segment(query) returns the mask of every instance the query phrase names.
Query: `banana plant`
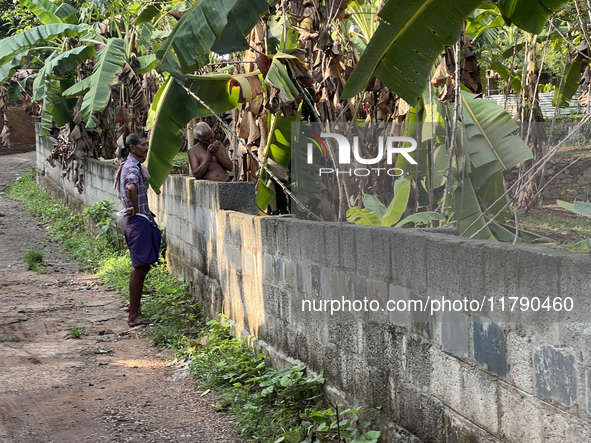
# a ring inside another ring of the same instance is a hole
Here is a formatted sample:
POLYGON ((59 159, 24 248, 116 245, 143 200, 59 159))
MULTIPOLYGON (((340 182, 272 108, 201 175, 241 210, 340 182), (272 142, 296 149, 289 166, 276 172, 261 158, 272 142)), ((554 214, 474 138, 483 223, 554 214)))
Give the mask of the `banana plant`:
POLYGON ((413 214, 401 220, 402 216, 407 208, 410 195, 410 182, 404 178, 399 178, 394 183, 394 197, 387 207, 374 196, 367 194, 364 196, 363 201, 365 208, 355 207, 350 208, 347 212, 347 220, 353 223, 363 225, 383 226, 388 227, 394 225, 394 227, 401 227, 408 223, 423 224, 446 219, 442 215, 436 212, 421 212, 413 214))
POLYGON ((579 86, 581 78, 581 67, 584 61, 575 60, 569 63, 568 63, 565 69, 563 80, 555 90, 554 96, 552 100, 552 105, 562 107, 568 107, 570 101, 576 92, 579 86))
MULTIPOLYGON (((350 98, 365 90, 374 75, 384 84, 413 106, 421 96, 427 85, 427 73, 445 46, 451 46, 456 43, 465 18, 484 2, 480 0, 417 0, 411 1, 389 0, 377 16, 383 19, 347 82, 341 97, 350 98)), ((531 33, 537 34, 541 32, 552 14, 566 4, 569 0, 500 0, 498 5, 504 19, 531 33)))
POLYGON ((162 68, 166 69, 180 81, 186 80, 184 74, 190 73, 207 63, 209 50, 221 55, 250 48, 245 38, 259 19, 261 15, 268 11, 268 3, 264 0, 229 0, 221 3, 215 0, 203 0, 194 3, 192 7, 184 13, 169 35, 159 48, 156 54, 162 68))
MULTIPOLYGON (((178 134, 192 118, 199 118, 211 115, 210 111, 187 93, 183 87, 171 76, 161 87, 155 97, 150 109, 147 122, 147 128, 152 130, 150 140, 150 149, 147 166, 151 175, 150 186, 159 194, 161 186, 172 169, 171 162, 182 146, 184 141, 178 134)), ((223 113, 251 100, 262 92, 261 82, 258 72, 243 75, 213 74, 198 76, 187 75, 187 80, 183 85, 204 101, 217 113, 223 113)))

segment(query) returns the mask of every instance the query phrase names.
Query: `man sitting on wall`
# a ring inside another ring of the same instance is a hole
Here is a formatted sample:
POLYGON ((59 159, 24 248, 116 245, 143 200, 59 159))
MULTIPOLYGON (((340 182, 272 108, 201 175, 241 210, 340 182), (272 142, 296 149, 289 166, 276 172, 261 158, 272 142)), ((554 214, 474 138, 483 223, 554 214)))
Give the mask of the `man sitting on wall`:
POLYGON ((224 146, 220 141, 215 140, 213 131, 206 122, 201 122, 194 126, 194 132, 197 143, 189 149, 188 154, 192 175, 197 179, 225 182, 232 181, 227 172, 233 169, 233 163, 229 158, 224 146))

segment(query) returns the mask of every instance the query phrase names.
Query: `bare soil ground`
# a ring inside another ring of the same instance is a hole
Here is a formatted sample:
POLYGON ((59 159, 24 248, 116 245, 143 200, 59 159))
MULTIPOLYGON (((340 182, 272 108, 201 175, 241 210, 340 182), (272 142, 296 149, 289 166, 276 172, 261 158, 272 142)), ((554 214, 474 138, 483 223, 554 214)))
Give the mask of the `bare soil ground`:
MULTIPOLYGON (((58 245, 54 243, 48 235, 22 207, 20 203, 8 200, 4 193, 0 197, 0 284, 0 443, 139 442, 240 442, 230 425, 231 417, 215 410, 217 400, 212 393, 201 397, 202 391, 188 378, 183 364, 167 364, 174 356, 152 346, 144 327, 129 329, 126 323, 126 300, 100 284, 94 275, 79 272, 77 263, 58 245), (42 276, 27 270, 23 259, 26 250, 33 248, 43 250, 50 272, 42 276), (86 328, 87 334, 78 339, 72 338, 68 328, 86 328)), ((0 192, 6 192, 6 184, 33 166, 35 152, 2 157, 0 172, 0 192)))

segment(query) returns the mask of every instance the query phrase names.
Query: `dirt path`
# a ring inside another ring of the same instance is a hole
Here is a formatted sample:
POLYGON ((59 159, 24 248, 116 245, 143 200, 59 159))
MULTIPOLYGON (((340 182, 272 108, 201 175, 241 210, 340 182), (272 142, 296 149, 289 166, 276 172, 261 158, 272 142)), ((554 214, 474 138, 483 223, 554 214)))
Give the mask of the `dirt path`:
MULTIPOLYGON (((202 397, 200 389, 195 389, 181 365, 168 365, 164 362, 172 358, 171 354, 153 347, 142 329, 129 329, 126 324, 125 299, 98 284, 95 276, 78 272, 78 266, 43 230, 18 202, 7 200, 5 194, 0 195, 0 255, 0 442, 12 443, 127 442, 240 442, 229 423, 231 417, 214 411, 216 400, 211 394, 202 397), (31 248, 43 250, 50 267, 49 275, 41 275, 25 270, 24 251, 31 248), (68 328, 85 328, 89 334, 79 339, 71 339, 68 328)), ((0 192, 6 192, 5 185, 34 165, 34 152, 3 156, 0 168, 0 192)))

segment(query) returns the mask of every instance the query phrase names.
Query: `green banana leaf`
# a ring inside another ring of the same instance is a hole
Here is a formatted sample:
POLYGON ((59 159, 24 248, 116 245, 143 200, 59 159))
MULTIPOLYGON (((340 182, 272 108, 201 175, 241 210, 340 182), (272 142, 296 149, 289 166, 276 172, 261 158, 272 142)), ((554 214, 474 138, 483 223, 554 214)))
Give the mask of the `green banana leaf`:
POLYGON ((388 209, 385 205, 380 202, 376 197, 372 195, 367 194, 363 196, 363 201, 365 208, 371 211, 376 212, 380 220, 384 217, 388 209))
POLYGON ((29 48, 26 48, 18 52, 17 52, 13 58, 5 63, 0 67, 0 85, 1 85, 10 78, 14 75, 14 68, 18 67, 21 63, 21 59, 28 54, 29 48))
POLYGON ((495 4, 483 4, 474 12, 478 15, 471 14, 471 18, 467 20, 468 22, 466 30, 466 34, 474 40, 481 36, 486 30, 504 26, 504 19, 500 16, 500 12, 495 4))
POLYGON ((93 128, 96 124, 93 115, 93 111, 103 111, 107 104, 111 91, 110 86, 116 83, 117 79, 117 75, 122 69, 126 62, 125 57, 125 45, 123 39, 117 38, 109 39, 105 47, 98 56, 98 60, 90 77, 90 88, 84 96, 80 111, 87 128, 93 128))
POLYGON ((41 23, 46 25, 50 24, 59 23, 63 23, 62 19, 57 16, 56 13, 58 6, 52 2, 48 0, 18 0, 19 3, 24 6, 30 11, 35 14, 41 23))
POLYGON ((568 107, 570 101, 578 89, 581 78, 581 69, 582 61, 572 61, 566 66, 564 78, 560 86, 560 90, 556 87, 552 101, 552 105, 556 107, 556 102, 558 97, 559 107, 568 107))
POLYGON ((526 160, 534 158, 529 148, 521 138, 512 134, 518 127, 509 114, 492 100, 480 99, 474 94, 462 90, 462 120, 465 131, 467 137, 465 141, 471 164, 478 172, 473 173, 474 186, 478 188, 490 177, 496 172, 509 169, 526 160))
POLYGON ((41 68, 33 84, 33 92, 34 90, 33 100, 43 100, 45 97, 45 84, 47 76, 53 73, 58 76, 61 76, 75 68, 88 59, 93 58, 96 52, 94 45, 78 47, 60 54, 56 51, 45 61, 45 65, 41 68))
MULTIPOLYGON (((455 215, 456 219, 461 218, 458 228, 461 235, 475 219, 482 214, 482 210, 473 186, 471 180, 465 179, 463 186, 463 193, 461 185, 455 189, 453 202, 455 215)), ((475 238, 484 240, 497 241, 488 226, 479 234, 475 238)), ((486 224, 486 220, 483 216, 475 224, 464 236, 469 237, 476 232, 486 224)))
MULTIPOLYGON (((183 73, 189 73, 208 62, 207 54, 211 49, 219 54, 223 54, 245 49, 249 47, 244 36, 249 32, 259 19, 260 15, 268 10, 268 6, 265 0, 226 0, 222 2, 215 0, 202 0, 195 3, 189 10, 185 11, 182 17, 176 24, 170 34, 157 51, 157 56, 162 66, 166 68, 164 61, 166 56, 170 51, 174 50, 183 73)), ((169 58, 165 63, 170 65, 175 62, 169 58)))
POLYGON ((284 18, 282 17, 277 18, 276 14, 271 14, 267 21, 267 36, 268 54, 272 55, 295 49, 297 46, 299 34, 291 29, 291 26, 288 19, 287 28, 287 39, 284 35, 284 18))
POLYGON ((69 98, 75 97, 86 94, 90 89, 92 80, 92 76, 83 79, 72 86, 63 92, 63 95, 69 98))
MULTIPOLYGON (((385 213, 382 219, 382 226, 390 226, 398 222, 407 208, 410 195, 410 182, 404 178, 400 178, 394 181, 394 196, 385 213)), ((365 204, 365 197, 364 202, 365 204)))
POLYGON ((586 252, 590 250, 591 248, 591 239, 584 239, 574 245, 570 250, 570 251, 577 252, 586 252))
POLYGON ((427 85, 430 68, 445 46, 454 45, 459 35, 465 17, 481 4, 482 0, 390 0, 377 15, 383 20, 368 44, 363 55, 345 85, 341 98, 350 98, 364 90, 374 75, 384 84, 413 106, 427 85))
MULTIPOLYGON (((281 165, 287 167, 291 160, 291 155, 292 123, 298 123, 301 119, 301 115, 302 103, 295 114, 289 117, 284 117, 281 113, 274 115, 269 112, 269 123, 270 127, 268 143, 264 153, 263 161, 266 165, 269 158, 281 165)), ((259 180, 257 187, 257 207, 264 211, 269 205, 276 194, 274 190, 268 187, 268 175, 264 169, 261 169, 259 180)))
POLYGON ((403 226, 408 223, 412 222, 416 224, 426 224, 432 221, 436 221, 445 220, 445 217, 440 214, 436 212, 429 211, 427 212, 422 212, 413 214, 405 218, 401 221, 396 224, 395 227, 399 228, 403 226))
POLYGON ((506 22, 510 24, 512 23, 524 30, 532 34, 540 34, 543 30, 552 14, 568 3, 568 0, 499 0, 497 4, 506 22))
MULTIPOLYGON (((509 82, 509 78, 511 74, 510 69, 501 63, 497 62, 492 62, 490 66, 491 70, 498 73, 505 81, 509 82)), ((521 91, 521 80, 520 75, 517 73, 522 71, 514 71, 513 76, 510 83, 513 90, 517 91, 521 91)))
POLYGON ((297 58, 286 54, 278 54, 273 59, 265 79, 265 83, 270 83, 275 87, 280 90, 283 95, 280 96, 284 102, 292 102, 299 93, 296 87, 290 78, 286 68, 280 60, 285 59, 289 60, 291 58, 297 58))
POLYGON ((160 17, 162 14, 160 5, 151 4, 147 4, 142 10, 134 21, 133 24, 134 26, 138 26, 149 22, 156 17, 160 17))
POLYGON ((591 203, 585 202, 576 201, 573 203, 569 203, 561 200, 557 200, 557 204, 562 207, 572 212, 590 217, 591 217, 591 203))
POLYGON ((79 23, 79 16, 80 12, 76 8, 71 5, 67 3, 62 3, 55 12, 55 15, 60 18, 63 23, 75 24, 79 23))
POLYGON ((136 74, 142 74, 150 71, 156 68, 158 61, 155 54, 149 54, 143 56, 137 57, 137 61, 139 62, 140 66, 132 68, 136 74))
POLYGON ((89 32, 90 28, 86 25, 79 25, 63 24, 54 24, 42 25, 22 32, 11 37, 6 38, 0 41, 0 66, 1 66, 20 52, 25 49, 30 48, 40 42, 51 40, 58 37, 76 37, 89 32))
POLYGON ((227 5, 227 9, 232 5, 227 17, 227 23, 220 37, 213 44, 211 50, 218 54, 226 54, 243 50, 248 49, 248 44, 246 38, 258 21, 261 16, 268 12, 269 8, 267 1, 263 0, 226 0, 223 2, 227 5))
MULTIPOLYGON (((183 145, 184 141, 178 134, 192 118, 198 118, 212 115, 209 111, 193 98, 171 76, 160 88, 155 97, 148 115, 147 127, 152 129, 150 140, 150 148, 147 165, 151 176, 150 184, 156 193, 160 192, 161 186, 172 169, 171 161, 183 145)), ((250 74, 237 76, 213 74, 201 76, 189 76, 185 86, 204 101, 217 113, 222 113, 234 108, 255 97, 249 81, 260 81, 258 71, 250 74)))
MULTIPOLYGON (((516 227, 501 223, 497 223, 496 221, 490 224, 490 228, 493 233, 499 241, 504 242, 513 242, 515 238, 515 228, 516 227)), ((530 244, 539 242, 542 236, 523 229, 520 227, 518 235, 517 244, 521 244, 525 243, 530 244)))
POLYGON ((359 207, 352 207, 347 211, 346 215, 347 221, 357 224, 362 225, 381 226, 381 221, 377 213, 368 209, 363 209, 359 207))
POLYGON ((72 121, 72 117, 70 111, 76 103, 76 100, 69 99, 63 95, 63 91, 70 87, 73 83, 73 80, 61 80, 49 79, 46 95, 43 101, 43 108, 41 118, 41 127, 40 136, 44 137, 49 136, 53 126, 53 119, 58 126, 62 126, 72 121))
MULTIPOLYGON (((480 187, 477 192, 483 203, 483 207, 487 207, 493 204, 506 190, 506 186, 502 170, 492 175, 484 185, 480 187)), ((509 196, 506 196, 488 210, 490 214, 495 214, 502 209, 509 200, 509 196)), ((512 212, 508 206, 496 219, 499 223, 503 223, 512 217, 512 212)), ((472 179, 472 183, 476 182, 473 177, 478 175, 479 171, 475 169, 475 172, 471 175, 472 179)))

